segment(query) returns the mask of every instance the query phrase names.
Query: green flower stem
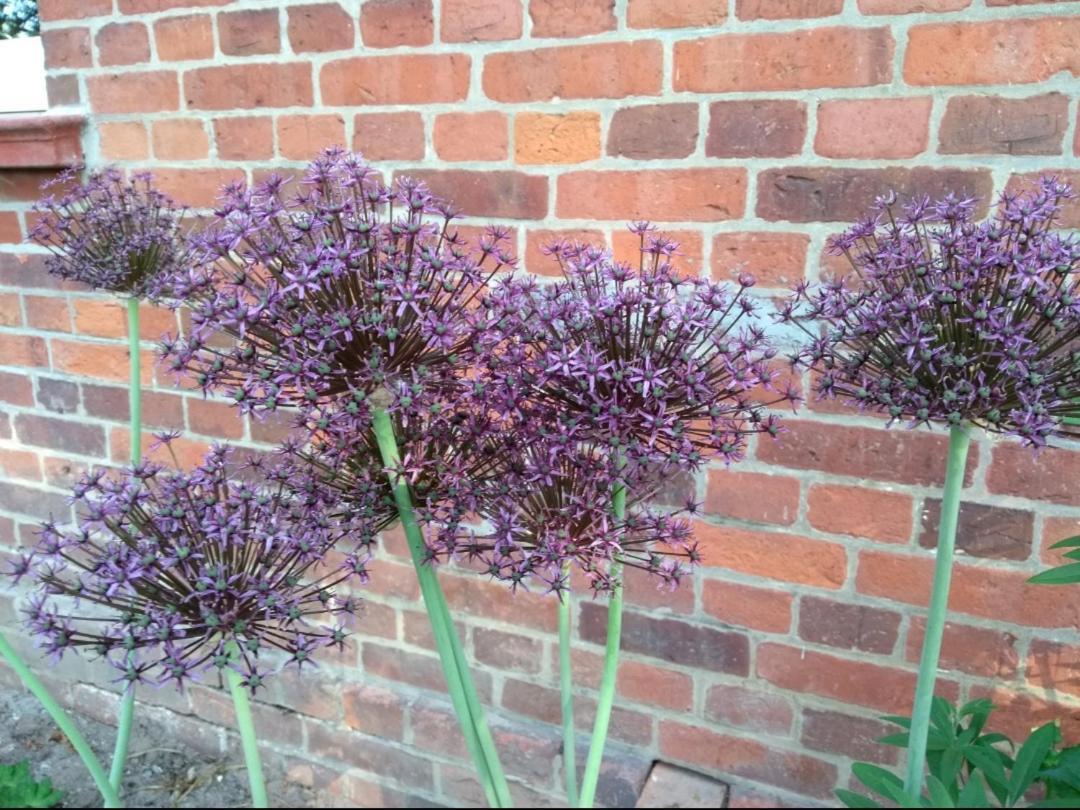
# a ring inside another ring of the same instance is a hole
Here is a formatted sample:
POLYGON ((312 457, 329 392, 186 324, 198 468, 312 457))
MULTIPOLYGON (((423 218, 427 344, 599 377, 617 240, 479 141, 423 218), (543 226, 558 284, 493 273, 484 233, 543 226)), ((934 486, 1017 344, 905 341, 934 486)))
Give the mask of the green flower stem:
POLYGON ((560 599, 558 615, 560 670, 561 707, 563 731, 563 747, 566 791, 569 808, 576 806, 578 801, 573 696, 571 645, 571 592, 569 586, 569 563, 564 568, 564 575, 567 579, 567 588, 559 594, 560 599))
POLYGON ((932 702, 946 617, 962 488, 970 442, 970 437, 964 426, 953 426, 950 433, 945 482, 942 500, 934 578, 921 657, 909 738, 905 792, 913 796, 921 795, 924 781, 924 770, 932 702))
POLYGON ((115 790, 111 784, 100 762, 79 730, 70 717, 51 695, 37 676, 30 670, 4 636, 0 633, 0 652, 28 689, 38 700, 61 730, 67 737, 82 760, 101 794, 106 808, 119 808, 123 806, 115 790))
POLYGON ((225 667, 225 673, 234 704, 237 726, 239 733, 248 776, 253 808, 265 808, 269 807, 262 767, 248 693, 240 673, 230 667, 225 667))
POLYGON ((125 690, 121 698, 118 720, 117 736, 109 776, 109 782, 112 787, 119 792, 126 763, 133 721, 135 693, 135 684, 131 683, 125 690))
MULTIPOLYGON (((426 562, 424 541, 415 517, 408 485, 401 477, 391 473, 391 482, 396 506, 407 540, 453 706, 460 722, 467 747, 474 761, 489 804, 496 807, 511 807, 512 803, 505 777, 489 730, 443 593, 433 567, 426 562)), ((384 465, 391 471, 400 465, 400 456, 391 419, 386 410, 386 403, 374 401, 386 392, 379 392, 373 399, 373 429, 384 465)))
MULTIPOLYGON (((614 581, 609 604, 605 656, 593 732, 581 785, 578 807, 589 808, 593 806, 615 696, 617 670, 621 636, 623 605, 623 594, 621 578, 621 565, 613 561, 611 567, 611 575, 614 581)), ((613 494, 613 508, 616 519, 621 520, 625 519, 626 503, 626 488, 618 485, 613 494)))

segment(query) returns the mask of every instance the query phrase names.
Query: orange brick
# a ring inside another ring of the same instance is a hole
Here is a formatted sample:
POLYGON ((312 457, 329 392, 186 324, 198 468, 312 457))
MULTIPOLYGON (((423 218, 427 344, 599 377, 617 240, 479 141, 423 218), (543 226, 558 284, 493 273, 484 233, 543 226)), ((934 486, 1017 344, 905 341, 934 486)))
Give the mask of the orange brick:
POLYGON ((80 298, 73 301, 75 330, 82 334, 96 337, 120 339, 127 336, 126 306, 115 300, 91 299, 80 298))
POLYGON ((18 214, 12 211, 0 211, 0 243, 11 244, 15 244, 22 241, 22 237, 18 214))
MULTIPOLYGON (((94 379, 104 379, 127 382, 129 378, 128 353, 126 346, 119 344, 104 344, 79 341, 54 339, 51 343, 53 366, 54 370, 94 379)), ((148 385, 152 383, 155 356, 153 351, 142 351, 140 370, 142 384, 148 385)))
POLYGON ((335 2, 324 2, 288 8, 288 36, 294 53, 319 52, 353 49, 355 41, 355 28, 351 14, 335 2))
POLYGON ((268 117, 228 117, 214 120, 214 131, 218 158, 229 160, 258 160, 267 159, 273 156, 273 120, 268 117))
POLYGON ((368 0, 361 6, 360 21, 361 37, 365 46, 372 47, 421 46, 431 44, 434 39, 434 20, 431 0, 368 0))
POLYGON ((752 531, 728 526, 717 526, 697 521, 693 526, 706 565, 772 579, 832 589, 839 589, 846 579, 847 555, 844 548, 837 544, 779 532, 752 531))
POLYGON ((871 99, 840 99, 823 102, 818 106, 818 124, 814 147, 817 153, 826 157, 843 158, 909 158, 923 153, 928 146, 929 123, 932 101, 929 97, 913 98, 871 99))
MULTIPOLYGON (((287 62, 204 67, 186 71, 184 78, 184 88, 188 106, 193 109, 210 110, 252 109, 271 107, 311 106, 313 102, 312 67, 307 62, 287 62)), ((331 103, 324 97, 324 103, 331 103)))
POLYGON ((530 0, 529 13, 532 20, 531 37, 579 37, 613 30, 616 24, 613 0, 530 0))
POLYGON ((827 27, 779 33, 732 34, 679 42, 674 47, 674 89, 683 91, 710 92, 793 90, 826 87, 853 87, 883 84, 891 79, 894 42, 887 28, 827 27))
POLYGON ((564 114, 520 113, 515 116, 515 161, 519 164, 555 164, 578 163, 598 158, 600 154, 600 122, 598 112, 572 112, 564 114))
POLYGON ((630 0, 628 10, 628 22, 631 28, 662 28, 711 27, 721 24, 727 16, 727 0, 630 0))
POLYGON ((93 63, 90 34, 90 29, 85 27, 70 27, 72 28, 49 29, 42 32, 41 41, 45 54, 45 66, 50 69, 66 68, 73 69, 91 67, 93 63))
POLYGON ((634 701, 655 705, 678 711, 688 711, 692 708, 693 696, 693 682, 691 676, 674 670, 632 661, 623 661, 618 668, 618 679, 620 695, 634 701))
POLYGON ((487 111, 475 113, 447 113, 438 115, 434 122, 433 137, 435 151, 441 159, 449 161, 502 160, 508 156, 508 117, 500 112, 487 111))
POLYGON ((243 435, 243 420, 237 408, 227 403, 200 399, 188 398, 187 402, 188 424, 191 430, 198 434, 226 439, 240 439, 243 435))
MULTIPOLYGON (((703 236, 700 231, 664 229, 662 235, 678 244, 677 252, 669 260, 676 271, 686 276, 700 276, 703 263, 703 236)), ((613 257, 618 261, 624 261, 636 267, 640 262, 640 235, 630 232, 628 228, 621 228, 613 231, 611 237, 613 257)))
POLYGON ((791 477, 723 469, 725 470, 709 470, 705 509, 708 514, 722 518, 789 525, 795 521, 798 513, 800 489, 799 481, 791 477))
POLYGON ((815 484, 810 490, 808 497, 808 520, 814 528, 826 532, 851 535, 883 542, 906 543, 910 541, 913 527, 913 505, 911 497, 904 494, 864 488, 833 485, 815 484))
POLYGON ((205 14, 160 19, 154 22, 154 34, 159 61, 180 61, 212 58, 214 54, 214 43, 211 17, 205 14))
POLYGON ((9 327, 17 327, 22 326, 23 321, 19 295, 15 293, 0 293, 0 326, 9 327))
MULTIPOLYGON (((153 433, 144 431, 141 440, 143 456, 171 468, 178 466, 180 469, 191 470, 202 462, 210 447, 210 443, 180 437, 175 439, 166 447, 157 441, 153 433)), ((109 430, 110 457, 115 464, 128 463, 131 454, 130 431, 125 427, 117 427, 109 430)))
POLYGON ((1080 16, 1061 16, 965 23, 945 23, 914 26, 909 32, 909 40, 904 61, 904 78, 909 84, 924 85, 1012 84, 1041 82, 1062 71, 1080 74, 1080 49, 1075 48, 1080 36, 1080 16))
POLYGON ((208 208, 214 205, 223 186, 231 182, 245 179, 244 171, 237 170, 215 169, 175 169, 163 168, 155 170, 155 177, 160 188, 180 203, 187 206, 199 208, 208 208))
POLYGON ((742 217, 745 207, 746 171, 738 168, 713 168, 634 171, 581 171, 565 173, 558 178, 556 209, 559 216, 570 218, 670 221, 720 221, 742 217))
POLYGON ((48 365, 48 354, 45 342, 41 337, 7 333, 0 333, 0 364, 12 366, 34 366, 43 367, 48 365))
POLYGON ((31 328, 49 331, 70 332, 72 329, 70 312, 67 299, 63 297, 41 296, 29 296, 25 296, 25 304, 27 323, 31 328))
POLYGON ((128 65, 150 61, 149 35, 146 26, 141 23, 130 23, 110 23, 99 30, 95 39, 98 55, 98 61, 101 66, 128 65))
POLYGON ((333 105, 404 104, 421 104, 460 101, 466 98, 469 85, 470 58, 462 54, 411 54, 398 56, 357 57, 329 62, 322 68, 320 76, 323 103, 333 105))
POLYGON ((773 633, 786 633, 791 629, 793 596, 788 592, 749 586, 721 580, 706 579, 702 584, 703 607, 706 613, 726 624, 773 633))
POLYGON ((526 247, 523 269, 531 273, 554 276, 561 276, 558 262, 555 257, 545 253, 545 249, 554 243, 561 242, 591 244, 605 246, 606 242, 604 232, 597 230, 579 230, 565 229, 561 230, 539 229, 530 229, 526 235, 526 247))
POLYGON ((937 12, 963 10, 969 6, 973 0, 858 0, 859 11, 865 14, 902 14, 924 12, 937 12))
POLYGON ((655 95, 659 93, 662 73, 662 50, 659 41, 643 40, 639 41, 566 46, 516 52, 490 54, 484 58, 482 82, 485 95, 495 101, 518 102, 584 98, 617 98, 640 95, 655 95))
POLYGON ((780 3, 773 0, 737 0, 736 9, 736 16, 743 20, 765 19, 819 18, 838 14, 842 9, 844 0, 786 0, 780 3))
POLYGON ((354 120, 354 134, 353 149, 360 152, 369 160, 375 161, 388 160, 422 160, 425 154, 424 121, 418 112, 396 112, 394 113, 373 113, 357 115, 354 120))
POLYGON ((523 3, 519 0, 443 0, 440 32, 443 42, 463 42, 517 39, 521 36, 523 19, 522 12, 523 3))
POLYGON ((149 156, 149 143, 146 128, 142 122, 132 121, 122 122, 101 122, 97 126, 103 157, 110 160, 146 160, 149 156))
POLYGON ((209 142, 207 134, 201 121, 190 119, 174 119, 155 121, 152 127, 152 139, 155 156, 159 159, 184 160, 194 160, 205 159, 209 154, 209 142))
POLYGON ((803 234, 774 232, 742 232, 738 233, 719 233, 713 238, 712 275, 714 279, 728 281, 735 279, 741 273, 748 273, 756 279, 758 285, 764 287, 788 287, 803 280, 804 276, 809 237, 803 234))
POLYGON ((220 50, 226 55, 245 56, 279 53, 280 49, 280 21, 277 9, 226 11, 218 15, 217 21, 220 50))
POLYGON ((179 84, 175 71, 135 72, 116 73, 87 77, 90 105, 94 112, 102 114, 142 113, 177 110, 179 106, 179 84))
POLYGON ((344 120, 340 114, 327 114, 325 115, 293 115, 283 116, 277 119, 278 141, 278 149, 281 156, 288 159, 307 161, 313 159, 320 150, 328 146, 337 145, 344 146, 345 142, 344 120))

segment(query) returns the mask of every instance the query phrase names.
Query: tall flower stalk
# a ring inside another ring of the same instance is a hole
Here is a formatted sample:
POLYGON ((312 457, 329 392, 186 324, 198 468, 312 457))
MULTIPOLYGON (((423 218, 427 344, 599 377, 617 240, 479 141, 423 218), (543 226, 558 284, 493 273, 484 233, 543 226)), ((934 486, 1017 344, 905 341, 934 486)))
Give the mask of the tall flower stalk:
POLYGON ((972 430, 1011 435, 1037 451, 1055 437, 1078 435, 1070 420, 1080 388, 1080 243, 1052 229, 1062 202, 1073 195, 1068 186, 1047 177, 1030 193, 1002 196, 995 215, 983 222, 974 221, 975 201, 948 197, 936 202, 919 198, 898 209, 894 195, 880 199, 872 215, 832 241, 832 251, 849 259, 853 274, 814 286, 800 285, 778 316, 804 330, 808 340, 793 357, 794 365, 815 371, 817 393, 911 426, 947 426, 949 438, 933 587, 920 665, 909 741, 905 791, 916 798, 922 791, 931 705, 946 615, 963 479, 972 430))
POLYGON ((447 421, 442 415, 458 398, 467 375, 473 335, 468 315, 491 276, 507 262, 499 244, 506 235, 496 230, 473 249, 452 228, 454 212, 417 183, 403 178, 390 187, 358 156, 331 148, 314 160, 295 192, 289 192, 283 179, 275 177, 254 188, 231 186, 201 244, 202 260, 177 295, 194 303, 191 335, 164 344, 174 370, 193 374, 203 390, 222 392, 255 417, 281 409, 293 410, 306 459, 324 472, 356 513, 365 515, 369 528, 382 528, 398 518, 405 529, 450 695, 488 800, 495 806, 509 806, 511 798, 458 637, 420 534, 419 506, 453 499, 453 475, 420 476, 415 469, 447 421), (431 485, 421 493, 418 482, 431 485))

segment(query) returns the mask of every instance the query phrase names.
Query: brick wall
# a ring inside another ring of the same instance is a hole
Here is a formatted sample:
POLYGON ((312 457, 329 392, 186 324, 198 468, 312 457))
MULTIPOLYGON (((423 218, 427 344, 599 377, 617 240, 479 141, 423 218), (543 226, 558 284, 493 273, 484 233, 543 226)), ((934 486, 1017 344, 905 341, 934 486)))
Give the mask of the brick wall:
MULTIPOLYGON (((741 265, 757 274, 764 294, 820 272, 824 240, 884 190, 991 194, 1042 170, 1062 170, 1079 184, 1080 2, 1023 0, 346 0, 313 3, 266 0, 40 0, 53 102, 87 110, 84 146, 90 162, 154 168, 169 191, 197 207, 211 206, 220 183, 302 165, 319 147, 336 142, 352 146, 391 171, 416 173, 481 220, 509 224, 528 270, 552 273, 539 248, 554 235, 585 236, 630 251, 624 220, 651 217, 683 241, 686 266, 726 279, 741 265)), ((601 798, 631 804, 652 759, 664 758, 732 781, 735 802, 824 800, 847 780, 852 757, 894 763, 895 753, 870 743, 885 728, 875 717, 909 707, 929 585, 945 437, 883 429, 877 419, 812 405, 793 419, 784 442, 758 445, 746 463, 684 483, 708 505, 698 528, 708 557, 700 576, 671 597, 631 579, 619 698, 601 798)), ((1054 450, 1035 458, 1019 446, 982 440, 974 447, 961 519, 959 564, 943 662, 942 691, 958 697, 993 695, 1008 731, 1058 716, 1069 739, 1080 738, 1080 602, 1072 591, 1028 587, 1023 581, 1047 560, 1046 545, 1080 528, 1080 453, 1054 450)), ((449 709, 402 541, 391 537, 378 568, 355 647, 311 676, 279 678, 258 705, 258 725, 276 772, 313 785, 329 800, 365 804, 478 800, 449 709)), ((48 279, 34 250, 19 244, 42 171, 6 170, 0 181, 0 546, 28 543, 36 520, 68 511, 64 493, 81 468, 127 458, 124 322, 115 302, 48 279)), ((557 802, 560 768, 554 606, 449 571, 445 577, 520 802, 557 802)), ((184 428, 191 457, 210 440, 273 441, 275 425, 243 423, 228 407, 179 390, 148 358, 173 316, 148 310, 144 319, 147 428, 184 428)), ((150 711, 184 738, 214 753, 236 742, 217 722, 229 712, 213 685, 144 693, 150 711)), ((583 726, 590 718, 604 632, 602 604, 582 601, 575 645, 583 726)), ((109 715, 114 697, 93 669, 70 661, 48 674, 58 691, 85 711, 109 715)), ((12 624, 14 594, 0 595, 0 620, 12 624)))

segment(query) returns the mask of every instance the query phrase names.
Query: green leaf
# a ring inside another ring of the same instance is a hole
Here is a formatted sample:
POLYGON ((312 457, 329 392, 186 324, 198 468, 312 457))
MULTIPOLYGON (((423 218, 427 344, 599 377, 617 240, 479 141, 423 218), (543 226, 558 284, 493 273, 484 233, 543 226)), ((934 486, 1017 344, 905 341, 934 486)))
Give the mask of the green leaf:
POLYGON ((1050 546, 1050 549, 1071 548, 1080 548, 1080 535, 1076 535, 1059 541, 1050 546))
POLYGON ((933 774, 945 785, 953 785, 956 781, 958 775, 964 764, 963 748, 951 748, 942 755, 937 772, 933 774))
POLYGON ((881 795, 892 798, 894 794, 888 788, 898 788, 903 794, 903 781, 894 774, 880 767, 868 763, 858 762, 853 764, 852 771, 856 778, 869 789, 881 795))
POLYGON ((931 712, 931 723, 933 728, 950 740, 955 738, 956 732, 956 717, 951 703, 942 697, 934 696, 932 701, 931 712))
POLYGON ((1027 581, 1033 584, 1046 584, 1050 585, 1073 584, 1080 582, 1080 563, 1071 563, 1065 565, 1050 569, 1034 576, 1027 581))
POLYGON ((953 808, 956 806, 948 790, 942 782, 932 774, 927 775, 927 785, 932 806, 944 808, 953 808))
POLYGON ((835 792, 837 797, 846 807, 853 808, 878 808, 883 806, 873 800, 860 794, 844 789, 837 789, 835 792))
POLYGON ((989 806, 982 780, 976 772, 970 779, 961 792, 955 805, 960 808, 987 808, 989 806))
POLYGON ((1057 798, 1055 799, 1045 799, 1032 804, 1031 807, 1036 808, 1077 808, 1077 800, 1074 798, 1057 798))
POLYGON ((1074 549, 1067 552, 1062 555, 1064 558, 1071 559, 1080 559, 1080 549, 1074 549))
POLYGON ((1001 754, 995 750, 976 745, 972 745, 964 749, 964 755, 984 776, 990 789, 1001 803, 1005 802, 1008 790, 1008 780, 1002 763, 1001 754))
POLYGON ((877 740, 877 741, 880 744, 904 748, 908 747, 910 734, 908 733, 898 734, 888 735, 877 740))
POLYGON ((899 726, 910 731, 911 723, 911 718, 903 716, 884 716, 880 718, 882 721, 891 723, 899 726))
POLYGON ((1045 767, 1038 775, 1039 780, 1047 783, 1048 796, 1054 795, 1065 790, 1069 790, 1080 795, 1080 747, 1074 746, 1065 749, 1058 753, 1056 762, 1049 768, 1045 767))
POLYGON ((1017 753, 1008 786, 1008 804, 1013 806, 1031 785, 1042 767, 1047 755, 1059 737, 1060 733, 1056 725, 1051 722, 1034 731, 1017 753))
POLYGON ((28 761, 24 760, 14 765, 6 766, 0 764, 0 807, 11 808, 51 808, 58 804, 63 796, 62 792, 55 790, 49 778, 39 782, 35 781, 31 775, 28 761))

